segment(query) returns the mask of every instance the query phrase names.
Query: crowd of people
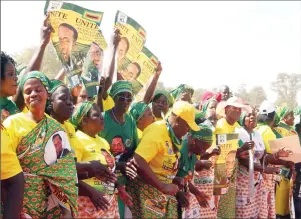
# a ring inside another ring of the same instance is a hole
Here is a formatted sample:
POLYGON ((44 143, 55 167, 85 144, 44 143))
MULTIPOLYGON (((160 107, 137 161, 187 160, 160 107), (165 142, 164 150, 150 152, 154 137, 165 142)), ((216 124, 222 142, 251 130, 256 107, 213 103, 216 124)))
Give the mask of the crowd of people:
POLYGON ((131 81, 120 79, 113 83, 115 56, 119 52, 120 34, 117 30, 113 38, 114 51, 106 78, 101 78, 97 96, 89 97, 83 85, 71 89, 65 82, 64 69, 53 79, 49 79, 41 69, 44 51, 50 40, 51 27, 44 24, 42 29, 40 46, 24 69, 19 69, 13 58, 1 51, 1 78, 0 99, 1 121, 1 214, 4 219, 13 218, 167 218, 277 218, 289 218, 293 210, 296 218, 301 218, 300 165, 283 159, 293 153, 284 147, 273 154, 269 142, 276 139, 297 135, 301 140, 301 108, 291 109, 287 107, 276 108, 273 104, 265 100, 258 109, 230 94, 229 86, 221 86, 218 93, 205 92, 197 104, 192 101, 194 89, 186 84, 182 84, 172 91, 156 90, 156 86, 163 69, 160 62, 142 100, 135 103, 131 81), (216 159, 221 153, 221 148, 215 137, 221 134, 238 134, 234 157, 235 163, 229 174, 227 186, 221 195, 214 194, 214 175, 216 159), (249 187, 250 171, 255 183, 249 187), (254 169, 250 168, 249 158, 254 160, 254 169), (252 150, 254 157, 249 157, 252 150))

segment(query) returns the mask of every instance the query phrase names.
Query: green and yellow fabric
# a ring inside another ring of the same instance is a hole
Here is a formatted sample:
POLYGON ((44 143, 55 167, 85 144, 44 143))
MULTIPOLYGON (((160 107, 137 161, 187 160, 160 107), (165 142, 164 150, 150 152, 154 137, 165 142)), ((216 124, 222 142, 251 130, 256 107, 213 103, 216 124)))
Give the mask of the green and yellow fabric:
POLYGON ((192 87, 185 84, 180 84, 182 85, 179 85, 176 89, 172 90, 170 94, 171 94, 175 101, 176 100, 180 97, 180 95, 183 93, 190 92, 193 97, 194 91, 194 89, 192 87))

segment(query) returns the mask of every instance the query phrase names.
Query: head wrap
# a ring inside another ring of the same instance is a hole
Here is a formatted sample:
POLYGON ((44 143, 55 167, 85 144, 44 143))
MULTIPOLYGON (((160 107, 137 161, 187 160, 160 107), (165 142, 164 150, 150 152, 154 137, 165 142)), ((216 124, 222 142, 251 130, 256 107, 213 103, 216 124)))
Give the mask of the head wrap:
POLYGON ((50 80, 42 73, 38 71, 34 71, 30 72, 26 74, 22 77, 20 81, 20 85, 19 86, 23 94, 24 83, 25 84, 27 80, 35 78, 39 80, 40 80, 40 81, 45 87, 47 91, 49 90, 50 80))
POLYGON ((75 108, 71 118, 70 121, 74 126, 77 130, 80 124, 81 124, 82 120, 88 113, 93 106, 94 103, 89 101, 86 101, 81 103, 75 108))
POLYGON ((113 84, 109 94, 113 99, 117 94, 124 92, 128 92, 132 94, 133 92, 133 90, 132 83, 128 81, 124 80, 120 80, 118 81, 113 84))
POLYGON ((148 105, 143 102, 137 102, 136 104, 135 102, 131 108, 130 112, 131 116, 135 119, 136 122, 142 117, 148 106, 148 105))
POLYGON ((55 92, 58 87, 63 86, 67 87, 64 82, 61 81, 56 79, 53 79, 52 81, 51 79, 50 90, 49 92, 52 94, 55 92))
POLYGON ((157 97, 162 95, 166 97, 168 101, 169 107, 170 108, 173 106, 174 100, 171 94, 166 91, 162 90, 156 90, 152 101, 157 97))
POLYGON ((217 103, 218 103, 214 97, 211 98, 206 101, 205 102, 202 106, 202 112, 206 113, 209 103, 213 101, 217 103))
POLYGON ((206 125, 201 124, 199 125, 200 129, 199 131, 195 131, 191 130, 190 132, 193 138, 203 141, 211 145, 213 141, 213 133, 211 128, 206 125))
POLYGON ((209 91, 206 91, 201 97, 201 104, 203 105, 207 100, 211 99, 214 95, 214 93, 209 91))
POLYGON ((295 111, 294 109, 294 114, 297 115, 301 115, 301 107, 299 106, 300 107, 296 107, 295 111))
POLYGON ((173 96, 174 100, 177 100, 182 93, 190 92, 192 96, 194 93, 194 89, 191 87, 187 85, 183 84, 182 84, 180 85, 175 89, 171 91, 171 95, 173 96))
POLYGON ((276 112, 275 120, 275 124, 278 125, 280 121, 281 121, 290 113, 294 111, 290 108, 286 106, 285 106, 283 107, 278 108, 278 110, 276 112))
POLYGON ((247 114, 248 113, 244 111, 240 113, 242 114, 241 115, 239 121, 238 120, 239 125, 243 127, 244 125, 245 118, 247 114))

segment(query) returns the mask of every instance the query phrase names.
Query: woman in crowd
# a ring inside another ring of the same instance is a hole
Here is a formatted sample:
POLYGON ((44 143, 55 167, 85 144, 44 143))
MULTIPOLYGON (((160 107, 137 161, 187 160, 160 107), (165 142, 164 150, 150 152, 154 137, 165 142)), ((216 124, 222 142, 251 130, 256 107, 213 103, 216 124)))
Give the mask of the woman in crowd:
POLYGON ((19 161, 25 176, 24 197, 22 212, 25 216, 27 215, 33 218, 62 218, 66 213, 66 209, 74 213, 76 212, 77 186, 76 168, 66 134, 59 123, 45 114, 46 103, 48 96, 47 89, 49 89, 49 81, 45 75, 39 72, 36 71, 28 73, 22 77, 19 88, 22 92, 26 105, 29 110, 29 113, 18 113, 6 119, 4 126, 8 133, 12 141, 12 148, 17 153, 19 161))
POLYGON ((139 102, 134 104, 133 104, 132 108, 131 106, 130 114, 135 121, 136 121, 138 137, 139 141, 142 137, 143 131, 151 124, 155 121, 154 117, 151 110, 149 106, 143 102, 139 102))
POLYGON ((152 111, 156 121, 159 121, 164 119, 167 114, 169 110, 173 105, 174 101, 173 97, 166 91, 157 90, 154 95, 153 99, 152 100, 152 111))
POLYGON ((181 84, 175 89, 170 92, 175 101, 183 100, 181 101, 187 101, 188 103, 192 103, 192 97, 194 93, 194 89, 191 87, 185 84, 181 84))
MULTIPOLYGON (((115 160, 110 151, 110 147, 106 140, 97 135, 104 127, 104 121, 99 108, 94 102, 83 102, 78 105, 73 113, 71 121, 77 130, 76 135, 77 139, 83 144, 85 148, 80 161, 89 162, 95 160, 99 160, 102 164, 107 165, 111 173, 114 173, 116 166, 115 160)), ((95 178, 95 177, 81 181, 80 194, 78 201, 79 208, 77 218, 119 218, 118 204, 115 195, 115 187, 117 187, 119 195, 124 202, 128 205, 131 205, 131 200, 125 191, 125 186, 116 186, 112 180, 108 181, 104 176, 95 178)))
MULTIPOLYGON (((236 177, 237 181, 236 188, 236 218, 259 218, 260 214, 260 210, 262 206, 267 204, 266 202, 262 203, 263 184, 261 175, 262 173, 269 174, 275 174, 279 173, 279 168, 269 167, 265 167, 265 163, 262 166, 264 154, 266 154, 265 150, 265 146, 262 137, 258 131, 254 130, 257 125, 256 113, 254 109, 252 109, 246 112, 242 112, 239 122, 242 127, 237 129, 236 131, 239 135, 239 146, 241 147, 245 142, 250 141, 254 141, 254 161, 254 170, 252 178, 255 180, 251 182, 249 176, 251 173, 249 171, 249 158, 240 158, 236 177)), ((288 155, 285 150, 282 150, 272 155, 267 154, 265 157, 266 164, 272 161, 276 162, 274 158, 285 157, 288 155)))
POLYGON ((17 78, 15 65, 16 65, 15 61, 8 55, 5 53, 1 51, 1 77, 0 98, 0 105, 1 119, 2 123, 9 115, 15 114, 21 111, 19 109, 14 102, 7 98, 16 94, 17 90, 17 78))
POLYGON ((139 178, 129 181, 127 188, 128 192, 132 196, 134 205, 130 208, 134 218, 177 218, 177 202, 174 196, 176 195, 179 190, 178 186, 173 184, 173 180, 176 175, 178 169, 180 153, 179 152, 181 145, 181 138, 191 129, 195 131, 199 131, 199 128, 194 121, 194 117, 195 108, 190 104, 183 101, 178 101, 174 106, 171 114, 166 121, 162 121, 154 123, 144 130, 144 134, 138 147, 135 152, 134 159, 138 167, 139 178))
MULTIPOLYGON (((270 140, 275 140, 276 136, 272 129, 274 126, 275 122, 276 110, 273 104, 272 104, 267 101, 263 101, 263 102, 260 106, 258 114, 258 123, 256 128, 261 135, 265 146, 266 153, 271 154, 271 151, 269 143, 270 140)), ((261 207, 260 214, 260 218, 276 218, 275 203, 275 174, 267 174, 263 173, 263 184, 262 201, 263 203, 261 207)), ((291 162, 281 160, 279 157, 275 157, 275 162, 270 162, 270 164, 277 165, 283 165, 292 169, 294 168, 294 164, 291 162)))
MULTIPOLYGON (((279 216, 284 217, 288 217, 290 216, 290 212, 291 192, 291 184, 290 179, 291 181, 292 171, 290 174, 286 176, 282 176, 277 178, 276 189, 276 215, 279 216)), ((273 130, 275 134, 277 139, 290 136, 297 135, 296 131, 295 131, 293 126, 294 124, 294 111, 288 107, 286 106, 279 108, 277 111, 275 122, 275 127, 273 127, 273 130)), ((286 172, 290 171, 284 167, 282 167, 282 169, 288 171, 286 172)))
MULTIPOLYGON (((136 122, 134 120, 131 116, 127 114, 130 105, 133 99, 132 94, 132 86, 131 82, 127 81, 118 81, 114 83, 110 91, 110 96, 113 98, 115 105, 112 109, 104 112, 104 118, 105 126, 103 130, 99 133, 99 136, 105 139, 110 145, 110 149, 116 160, 116 166, 118 181, 121 185, 126 185, 126 177, 124 176, 126 164, 133 155, 138 143, 138 139, 136 122)), ((119 198, 119 207, 120 217, 124 219, 124 213, 125 209, 124 205, 119 198)))
MULTIPOLYGON (((208 194, 207 191, 199 187, 200 183, 196 182, 195 173, 203 170, 204 165, 203 161, 198 160, 197 157, 201 155, 205 155, 207 149, 211 147, 213 139, 213 134, 212 129, 204 125, 199 125, 200 129, 199 131, 192 131, 184 138, 183 145, 180 151, 181 155, 179 168, 177 176, 184 178, 184 190, 187 194, 183 197, 182 193, 178 193, 178 200, 179 200, 185 203, 180 202, 181 206, 186 208, 182 214, 182 218, 200 218, 202 213, 206 208, 210 208, 209 204, 212 194, 208 194), (194 182, 191 181, 194 179, 194 182)), ((201 182, 202 185, 205 182, 201 182)), ((207 158, 211 156, 210 154, 207 158)), ((197 177, 199 180, 201 178, 197 177)))

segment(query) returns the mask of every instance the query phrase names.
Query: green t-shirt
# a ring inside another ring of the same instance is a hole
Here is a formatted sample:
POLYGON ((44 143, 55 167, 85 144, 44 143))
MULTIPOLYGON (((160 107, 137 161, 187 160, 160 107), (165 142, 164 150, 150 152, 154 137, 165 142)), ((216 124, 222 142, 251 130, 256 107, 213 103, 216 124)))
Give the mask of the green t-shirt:
POLYGON ((136 124, 134 120, 130 115, 126 114, 125 119, 125 124, 121 125, 116 122, 110 115, 111 110, 110 110, 103 113, 104 118, 105 126, 103 131, 99 133, 99 136, 107 140, 110 146, 110 149, 115 158, 117 158, 117 162, 120 161, 127 161, 133 154, 138 144, 138 140, 137 129, 136 124))
POLYGON ((192 177, 194 173, 194 169, 197 159, 195 154, 193 152, 189 158, 188 149, 188 142, 186 136, 184 140, 183 139, 182 147, 180 150, 181 155, 179 163, 179 169, 177 175, 177 176, 182 177, 185 179, 192 178, 192 177))
POLYGON ((13 115, 20 112, 19 108, 18 108, 14 102, 10 100, 6 97, 0 97, 0 105, 1 119, 2 123, 8 116, 13 115))

